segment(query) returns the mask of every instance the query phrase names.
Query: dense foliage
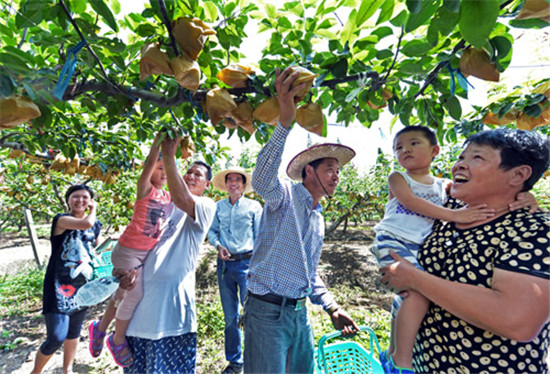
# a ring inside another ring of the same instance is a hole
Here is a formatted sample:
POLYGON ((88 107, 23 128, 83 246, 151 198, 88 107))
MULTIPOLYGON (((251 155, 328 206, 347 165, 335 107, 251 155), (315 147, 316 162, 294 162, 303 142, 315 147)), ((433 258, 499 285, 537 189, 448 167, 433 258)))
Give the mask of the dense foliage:
MULTIPOLYGON (((511 29, 542 29, 550 24, 539 18, 517 19, 518 12, 528 7, 526 0, 376 0, 370 1, 348 0, 255 1, 241 0, 149 0, 140 11, 121 14, 126 3, 116 0, 0 0, 0 97, 23 95, 39 106, 41 115, 25 124, 0 130, 0 179, 4 180, 0 229, 20 214, 21 205, 29 207, 44 218, 63 208, 62 195, 69 183, 86 180, 101 192, 106 224, 115 228, 125 224, 133 196, 135 170, 143 159, 142 147, 147 146, 158 129, 168 129, 170 135, 188 135, 203 158, 220 168, 227 149, 221 142, 220 134, 237 136, 243 141, 253 137, 261 145, 268 139, 273 127, 255 120, 253 135, 225 119, 214 127, 203 105, 208 92, 216 87, 226 88, 237 102, 247 100, 254 107, 271 95, 275 68, 294 65, 303 66, 318 75, 310 92, 302 101, 318 103, 323 109, 325 130, 328 116, 345 125, 356 121, 368 128, 378 120, 382 111, 387 110, 392 114, 391 128, 396 122, 406 125, 419 123, 434 128, 443 144, 455 144, 463 136, 487 127, 481 120, 489 111, 504 117, 508 112, 523 113, 534 119, 541 118, 549 103, 544 94, 530 89, 541 82, 528 82, 520 89, 495 91, 498 100, 486 107, 476 107, 467 115, 462 99, 467 98, 467 85, 457 67, 468 50, 483 49, 493 69, 507 73, 515 43, 511 29), (140 80, 141 49, 148 43, 157 43, 170 59, 183 55, 184 51, 172 38, 173 21, 183 17, 197 17, 217 33, 208 37, 196 61, 202 73, 198 91, 184 89, 172 75, 156 74, 140 80), (244 62, 252 51, 260 51, 260 58, 252 63, 255 72, 244 88, 230 88, 216 76, 228 64, 244 62), (246 38, 252 24, 254 32, 267 35, 266 45, 250 44, 246 38), (69 85, 63 90, 55 89, 62 80, 69 85), (61 154, 65 157, 65 166, 56 165, 61 154), (64 69, 72 66, 75 74, 65 74, 64 69), (66 167, 69 162, 77 163, 71 168, 66 167)), ((368 200, 380 190, 359 191, 357 184, 341 190, 351 198, 345 205, 350 208, 359 201, 351 194, 359 192, 368 200)), ((548 126, 535 129, 548 134, 548 126)))

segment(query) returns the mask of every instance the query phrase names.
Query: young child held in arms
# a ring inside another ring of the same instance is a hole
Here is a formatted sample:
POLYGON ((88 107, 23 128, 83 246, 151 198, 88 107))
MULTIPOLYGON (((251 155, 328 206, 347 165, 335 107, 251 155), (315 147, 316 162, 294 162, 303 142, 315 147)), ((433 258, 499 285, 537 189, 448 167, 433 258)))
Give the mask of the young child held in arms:
MULTIPOLYGON (((119 240, 112 253, 112 261, 114 268, 129 270, 143 263, 150 250, 154 248, 162 234, 169 211, 171 200, 170 194, 163 189, 167 179, 159 149, 159 134, 157 134, 144 165, 137 183, 137 198, 131 220, 119 240)), ((89 326, 90 344, 90 352, 93 357, 99 357, 102 350, 107 328, 115 316, 116 309, 115 332, 109 335, 106 343, 115 361, 119 366, 126 367, 131 365, 133 361, 133 355, 127 343, 125 335, 132 316, 136 307, 143 295, 142 268, 138 268, 137 273, 137 280, 136 285, 132 290, 126 291, 119 288, 109 304, 101 320, 91 322, 89 326)))
MULTIPOLYGON (((482 205, 454 210, 443 207, 451 181, 435 177, 430 174, 431 163, 440 150, 435 134, 426 126, 409 126, 399 131, 394 138, 393 149, 398 162, 407 172, 394 171, 388 178, 389 190, 388 201, 383 219, 375 226, 376 237, 371 249, 381 267, 395 262, 389 252, 395 252, 421 269, 416 257, 420 246, 431 231, 435 219, 464 223, 474 222, 493 216, 493 211, 482 205)), ((380 360, 386 373, 413 373, 412 366, 412 352, 417 333, 430 302, 420 294, 413 291, 408 291, 408 296, 404 299, 397 294, 392 305, 392 329, 390 349, 380 353, 380 360)))

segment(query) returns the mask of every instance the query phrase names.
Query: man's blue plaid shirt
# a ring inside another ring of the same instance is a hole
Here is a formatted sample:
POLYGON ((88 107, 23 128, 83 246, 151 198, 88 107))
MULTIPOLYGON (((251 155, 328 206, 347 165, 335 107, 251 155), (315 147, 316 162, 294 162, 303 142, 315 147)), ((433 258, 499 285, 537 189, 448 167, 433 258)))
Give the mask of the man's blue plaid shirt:
POLYGON ((247 281, 247 287, 250 292, 261 295, 271 293, 294 299, 309 296, 312 303, 322 305, 325 310, 336 302, 318 275, 317 270, 324 234, 324 221, 321 213, 322 209, 320 204, 313 208, 313 197, 302 183, 293 184, 288 181, 280 181, 277 176, 285 143, 289 131, 278 123, 270 139, 258 155, 256 166, 252 179, 254 190, 264 199, 265 203, 260 225, 260 230, 255 244, 247 281))

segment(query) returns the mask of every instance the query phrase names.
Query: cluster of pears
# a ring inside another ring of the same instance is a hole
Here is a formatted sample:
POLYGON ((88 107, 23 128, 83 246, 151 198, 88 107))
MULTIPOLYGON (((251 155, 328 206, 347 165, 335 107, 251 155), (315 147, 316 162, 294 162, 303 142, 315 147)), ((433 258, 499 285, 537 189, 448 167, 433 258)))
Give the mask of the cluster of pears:
POLYGON ((509 124, 515 122, 518 129, 525 130, 532 130, 536 127, 550 124, 550 80, 532 89, 532 92, 538 94, 543 94, 546 98, 539 102, 538 104, 541 109, 541 113, 537 118, 521 111, 513 109, 501 116, 497 113, 489 112, 486 113, 482 120, 483 123, 487 124, 500 126, 509 124))
MULTIPOLYGON (((149 43, 142 47, 140 65, 140 79, 144 80, 151 75, 162 74, 174 77, 179 85, 195 92, 199 88, 201 72, 197 60, 206 40, 209 36, 216 35, 215 31, 198 18, 182 17, 172 23, 172 34, 184 53, 171 59, 161 48, 159 44, 149 43)), ((208 91, 205 101, 202 103, 214 126, 222 125, 233 129, 239 127, 251 134, 255 131, 253 124, 253 119, 270 124, 276 124, 280 113, 277 100, 274 96, 259 104, 255 110, 247 100, 236 101, 226 89, 217 87, 208 91)), ((321 135, 323 130, 324 120, 321 105, 310 103, 297 108, 296 121, 308 131, 321 135)), ((217 73, 217 78, 230 87, 237 88, 247 87, 255 73, 251 67, 238 64, 231 64, 217 73)), ((294 85, 305 84, 304 88, 297 94, 297 101, 302 101, 311 88, 314 80, 318 75, 300 66, 296 66, 291 69, 299 72, 299 76, 294 85)))
MULTIPOLYGON (((247 100, 236 102, 226 89, 216 88, 207 92, 205 106, 213 125, 218 125, 223 119, 223 125, 229 128, 241 127, 250 134, 254 133, 253 119, 275 126, 280 116, 280 110, 277 97, 273 96, 263 101, 255 109, 247 100)), ((322 136, 324 124, 324 119, 321 106, 314 103, 306 103, 297 108, 296 117, 296 122, 306 130, 322 136)), ((246 86, 250 83, 253 72, 251 68, 240 65, 230 65, 217 73, 217 78, 229 86, 237 88, 246 86)), ((314 74, 307 69, 299 66, 292 66, 293 72, 298 72, 299 76, 292 85, 293 88, 304 83, 304 87, 297 92, 296 101, 302 101, 310 90, 318 74, 314 74)))
POLYGON ((9 158, 16 159, 24 156, 27 161, 34 164, 39 164, 44 166, 44 175, 42 179, 42 184, 47 185, 50 181, 50 176, 47 170, 55 170, 71 176, 77 174, 86 175, 93 179, 101 180, 107 185, 116 183, 116 179, 120 172, 116 170, 109 170, 105 173, 98 164, 87 165, 86 163, 82 163, 78 155, 71 159, 66 157, 60 153, 55 156, 53 160, 33 155, 27 154, 21 150, 17 149, 11 149, 9 153, 9 158), (45 168, 46 164, 50 164, 48 168, 45 168))

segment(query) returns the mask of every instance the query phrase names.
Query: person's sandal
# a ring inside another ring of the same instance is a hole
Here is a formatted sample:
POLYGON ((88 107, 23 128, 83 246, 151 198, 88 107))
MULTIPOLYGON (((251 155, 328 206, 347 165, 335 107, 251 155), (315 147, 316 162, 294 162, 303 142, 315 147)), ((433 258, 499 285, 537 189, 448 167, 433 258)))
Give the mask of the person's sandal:
POLYGON ((102 351, 104 344, 104 340, 106 333, 99 330, 100 321, 92 321, 89 325, 89 350, 92 357, 95 358, 99 357, 102 351))
POLYGON ((133 355, 125 338, 124 343, 120 345, 116 345, 113 340, 114 336, 114 332, 108 336, 106 344, 110 351, 113 357, 116 364, 122 367, 130 367, 133 363, 133 355), (125 354, 122 353, 126 347, 128 352, 129 353, 125 354))

